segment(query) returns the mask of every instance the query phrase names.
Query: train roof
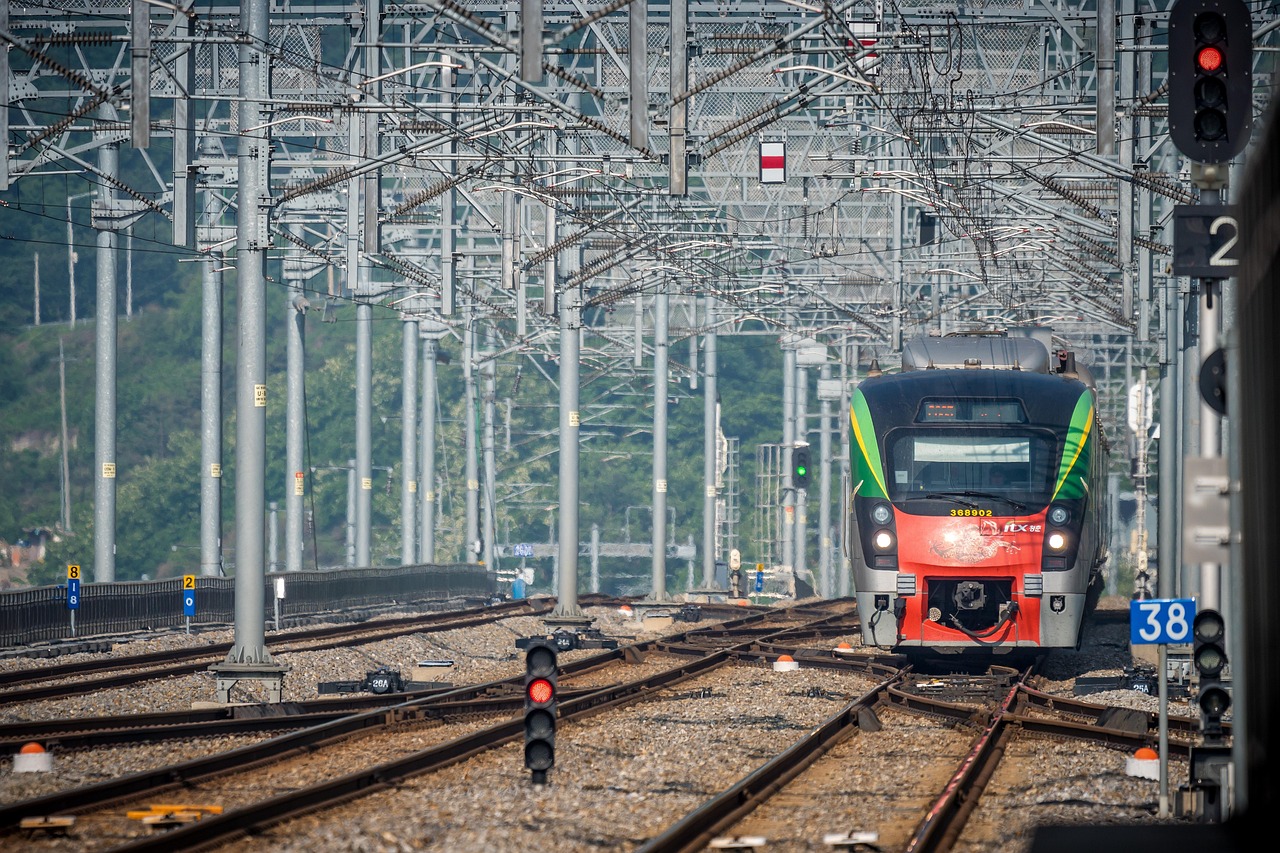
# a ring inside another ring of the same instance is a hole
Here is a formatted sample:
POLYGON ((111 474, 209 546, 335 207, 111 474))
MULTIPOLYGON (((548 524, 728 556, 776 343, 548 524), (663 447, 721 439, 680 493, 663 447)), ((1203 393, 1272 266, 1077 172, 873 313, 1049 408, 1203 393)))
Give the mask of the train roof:
POLYGON ((1084 365, 1077 364, 1073 353, 1065 350, 1052 351, 1052 338, 1048 329, 1028 328, 996 332, 958 333, 940 337, 919 337, 904 342, 901 364, 903 372, 939 370, 988 370, 1013 371, 1044 375, 1058 374, 1078 379, 1090 388, 1096 387, 1092 375, 1084 365))

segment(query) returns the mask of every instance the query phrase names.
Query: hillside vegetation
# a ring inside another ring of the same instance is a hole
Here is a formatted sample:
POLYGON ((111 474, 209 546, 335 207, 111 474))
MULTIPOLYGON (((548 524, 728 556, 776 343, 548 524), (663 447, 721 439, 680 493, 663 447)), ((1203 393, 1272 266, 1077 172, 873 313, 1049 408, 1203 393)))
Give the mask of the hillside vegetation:
MULTIPOLYGON (((178 264, 176 254, 157 253, 145 288, 136 289, 134 316, 119 321, 117 367, 117 579, 157 578, 192 571, 198 560, 200 424, 200 288, 194 264, 178 264)), ((34 584, 58 581, 67 562, 79 562, 90 577, 93 556, 94 377, 95 338, 91 298, 84 299, 75 328, 10 311, 0 339, 0 538, 12 542, 32 528, 57 526, 61 516, 61 460, 58 361, 60 340, 65 351, 73 529, 24 580, 34 584)), ((647 376, 625 383, 584 370, 580 521, 584 542, 597 523, 605 541, 646 541, 652 480, 652 382, 647 376)), ((498 363, 497 523, 499 543, 548 541, 557 499, 557 364, 537 358, 537 364, 513 357, 498 363)), ((780 440, 781 357, 772 335, 719 340, 723 431, 741 440, 739 538, 748 560, 755 443, 780 440)), ((307 318, 307 465, 325 469, 354 457, 354 307, 340 302, 331 324, 312 311, 307 318)), ((374 470, 372 557, 377 564, 399 563, 401 321, 393 311, 374 310, 373 465, 393 470, 374 470)), ((437 535, 438 560, 464 560, 463 380, 457 340, 445 339, 452 363, 440 367, 438 460, 444 521, 437 535)), ((702 398, 683 381, 670 385, 668 504, 674 513, 674 539, 702 538, 702 398)), ((269 286, 269 355, 266 499, 284 504, 284 371, 284 289, 269 286)), ((345 551, 346 473, 338 470, 317 470, 306 502, 316 521, 306 534, 306 565, 342 565, 345 551)), ((229 566, 234 566, 234 278, 227 278, 224 297, 223 456, 224 548, 229 566)), ((19 286, 11 263, 4 278, 11 293, 19 286)), ((625 567, 625 573, 645 575, 648 565, 625 567)), ((687 343, 673 344, 673 354, 687 354, 687 343)))

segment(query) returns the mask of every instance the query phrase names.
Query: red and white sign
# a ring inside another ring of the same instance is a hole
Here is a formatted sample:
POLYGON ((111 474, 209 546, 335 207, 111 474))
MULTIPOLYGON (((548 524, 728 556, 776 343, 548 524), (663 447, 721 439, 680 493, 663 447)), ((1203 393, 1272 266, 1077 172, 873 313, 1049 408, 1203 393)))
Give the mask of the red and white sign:
POLYGON ((784 140, 771 142, 761 141, 759 145, 760 155, 760 182, 765 184, 774 183, 784 183, 786 179, 786 165, 785 144, 784 140))

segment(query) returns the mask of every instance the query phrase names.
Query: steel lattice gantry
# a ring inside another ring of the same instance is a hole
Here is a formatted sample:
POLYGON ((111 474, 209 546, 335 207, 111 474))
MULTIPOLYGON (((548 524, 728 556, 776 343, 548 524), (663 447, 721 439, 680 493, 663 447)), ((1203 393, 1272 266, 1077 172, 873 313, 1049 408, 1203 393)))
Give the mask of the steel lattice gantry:
MULTIPOLYGON (((974 7, 927 3, 718 0, 714 2, 316 2, 6 2, 0 23, 10 107, 0 117, 8 143, 0 187, 25 186, 57 171, 76 170, 97 187, 93 224, 107 236, 146 216, 172 221, 174 239, 213 269, 240 262, 233 244, 288 258, 293 296, 323 296, 394 308, 433 342, 444 336, 480 342, 476 365, 559 356, 564 306, 580 313, 582 386, 643 384, 657 296, 672 299, 672 343, 703 333, 797 335, 890 361, 903 335, 1012 324, 1046 324, 1117 385, 1134 364, 1164 363, 1179 344, 1171 342, 1168 222, 1173 205, 1195 199, 1180 158, 1168 142, 1163 97, 1166 3, 993 0, 974 7), (782 143, 786 180, 762 181, 761 145, 782 143), (265 36, 253 35, 248 12, 266 15, 265 36)), ((1104 420, 1122 423, 1123 394, 1108 394, 1104 420)), ((587 390, 583 422, 604 416, 587 390)), ((677 375, 697 368, 674 359, 677 375)))

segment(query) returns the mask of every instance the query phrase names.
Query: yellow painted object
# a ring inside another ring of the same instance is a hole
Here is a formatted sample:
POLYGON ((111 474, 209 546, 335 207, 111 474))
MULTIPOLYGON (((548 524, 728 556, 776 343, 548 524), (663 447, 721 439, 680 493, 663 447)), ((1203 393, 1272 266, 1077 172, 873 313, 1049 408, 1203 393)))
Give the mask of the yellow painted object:
POLYGON ((202 812, 171 812, 149 815, 141 818, 141 822, 153 828, 165 828, 197 822, 204 816, 202 812))
POLYGON ((214 815, 223 813, 223 806, 183 804, 152 804, 145 810, 134 810, 126 813, 128 818, 140 821, 153 828, 165 828, 197 822, 207 815, 214 815))
POLYGON ((65 834, 74 824, 76 820, 75 816, 64 815, 42 816, 22 818, 20 824, 20 829, 35 831, 39 830, 54 834, 65 834))

